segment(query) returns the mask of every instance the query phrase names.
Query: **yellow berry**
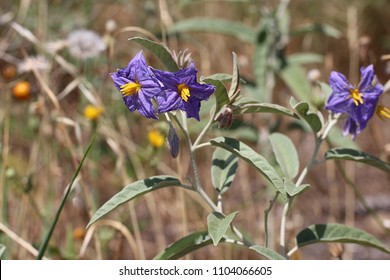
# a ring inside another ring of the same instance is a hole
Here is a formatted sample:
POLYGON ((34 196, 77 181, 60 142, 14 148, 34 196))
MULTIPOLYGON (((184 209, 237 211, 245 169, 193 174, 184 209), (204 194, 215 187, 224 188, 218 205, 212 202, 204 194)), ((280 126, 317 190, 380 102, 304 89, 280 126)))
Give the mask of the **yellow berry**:
POLYGON ((10 80, 14 78, 16 74, 16 67, 14 65, 10 64, 8 64, 2 69, 1 73, 5 80, 9 81, 10 80))
POLYGON ((31 94, 31 86, 29 82, 27 81, 21 81, 17 83, 16 83, 14 87, 12 89, 12 93, 14 97, 15 98, 19 100, 25 100, 29 98, 31 94))
POLYGON ((84 239, 86 233, 85 229, 81 227, 78 227, 73 230, 73 239, 76 240, 80 240, 84 239))

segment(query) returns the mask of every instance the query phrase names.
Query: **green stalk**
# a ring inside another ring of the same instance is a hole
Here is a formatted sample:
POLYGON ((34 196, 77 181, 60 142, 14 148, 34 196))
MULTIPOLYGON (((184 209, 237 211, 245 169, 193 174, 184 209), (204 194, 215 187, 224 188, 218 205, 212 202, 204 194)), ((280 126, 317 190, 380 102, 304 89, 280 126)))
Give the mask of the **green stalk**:
POLYGON ((64 207, 66 201, 71 191, 73 185, 79 173, 88 154, 97 135, 98 130, 96 130, 84 154, 82 159, 79 164, 75 173, 70 183, 67 188, 65 193, 62 199, 58 209, 50 226, 48 231, 45 236, 44 240, 39 249, 39 252, 36 258, 37 260, 41 260, 43 257, 54 230, 59 219, 61 213, 64 207))
MULTIPOLYGON (((295 184, 297 186, 301 185, 309 170, 311 168, 316 164, 316 158, 322 143, 325 139, 333 126, 337 123, 339 116, 338 114, 331 118, 327 123, 322 133, 318 137, 314 132, 315 146, 311 158, 301 173, 295 184)), ((283 209, 280 226, 280 253, 285 256, 285 243, 286 223, 289 212, 294 199, 294 197, 289 197, 283 209)))
MULTIPOLYGON (((204 190, 201 184, 200 179, 199 171, 196 163, 193 146, 188 130, 186 119, 185 115, 183 113, 183 125, 174 114, 170 118, 174 119, 177 124, 182 131, 186 139, 189 149, 191 166, 194 174, 195 186, 194 190, 197 192, 210 207, 213 211, 223 213, 222 209, 217 206, 207 194, 204 190)), ((236 235, 242 242, 244 244, 248 247, 253 246, 253 243, 245 238, 243 234, 234 226, 231 224, 230 226, 232 230, 236 235)), ((209 122, 209 124, 211 123, 213 122, 209 122)), ((207 129, 203 130, 206 131, 207 129)))

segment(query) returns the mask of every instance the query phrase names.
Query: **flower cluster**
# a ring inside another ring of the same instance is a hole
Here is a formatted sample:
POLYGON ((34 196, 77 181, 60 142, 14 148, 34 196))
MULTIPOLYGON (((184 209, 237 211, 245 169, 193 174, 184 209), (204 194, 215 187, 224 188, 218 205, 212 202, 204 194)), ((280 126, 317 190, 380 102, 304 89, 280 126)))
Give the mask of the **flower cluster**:
POLYGON ((153 99, 157 104, 157 113, 163 113, 176 110, 181 110, 186 112, 188 118, 196 118, 199 122, 199 116, 200 104, 202 100, 207 100, 215 89, 213 85, 198 83, 196 77, 197 71, 192 62, 188 68, 184 68, 175 73, 154 69, 146 65, 145 59, 141 51, 131 60, 126 68, 120 69, 116 72, 111 74, 111 76, 117 89, 122 93, 123 99, 126 105, 131 112, 137 110, 144 116, 148 118, 157 118, 156 112, 153 105, 153 99))
POLYGON ((332 92, 324 109, 330 110, 335 113, 345 114, 348 116, 344 126, 344 135, 350 134, 353 138, 363 130, 375 112, 382 117, 386 117, 386 111, 384 106, 377 106, 378 100, 383 91, 383 86, 378 82, 374 82, 375 75, 372 64, 367 67, 360 68, 361 76, 360 84, 356 87, 351 85, 343 74, 334 71, 331 73, 329 82, 332 89, 332 92))

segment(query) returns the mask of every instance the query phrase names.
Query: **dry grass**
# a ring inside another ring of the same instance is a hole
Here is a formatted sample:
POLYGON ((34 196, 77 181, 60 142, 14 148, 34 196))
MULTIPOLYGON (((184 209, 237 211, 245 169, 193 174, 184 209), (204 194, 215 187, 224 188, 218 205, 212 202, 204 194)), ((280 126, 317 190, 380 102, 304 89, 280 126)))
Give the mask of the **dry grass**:
MULTIPOLYGON (((56 259, 150 259, 169 244, 191 232, 206 229, 206 218, 210 210, 204 202, 189 192, 174 188, 158 190, 118 209, 85 232, 85 227, 95 210, 128 183, 153 175, 168 174, 184 179, 188 175, 189 159, 183 141, 178 159, 172 159, 165 147, 154 151, 147 141, 147 131, 156 127, 167 133, 166 124, 145 119, 127 111, 107 74, 126 65, 141 47, 126 40, 132 36, 163 36, 165 28, 174 22, 188 17, 203 16, 231 19, 255 26, 265 8, 271 9, 274 1, 254 1, 231 3, 227 1, 215 1, 195 3, 181 8, 176 1, 163 0, 159 1, 34 1, 22 0, 18 3, 7 1, 0 9, 1 21, 9 11, 12 22, 0 25, 0 71, 30 56, 43 54, 48 60, 51 69, 40 71, 35 67, 29 72, 0 80, 0 114, 1 134, 0 181, 1 229, 0 242, 7 246, 6 257, 10 259, 29 259, 33 258, 57 207, 94 130, 94 123, 84 118, 83 109, 90 103, 104 107, 104 112, 99 121, 99 135, 85 164, 53 235, 47 256, 56 259), (45 43, 65 39, 69 32, 80 27, 88 28, 112 40, 106 52, 85 62, 73 58, 65 48, 52 55, 45 50, 45 43), (31 82, 32 96, 26 101, 19 101, 11 97, 12 86, 23 79, 31 82), (115 20, 117 26, 114 32, 108 33, 105 27, 108 20, 115 20)), ((319 21, 334 25, 345 35, 340 39, 328 39, 315 35, 292 39, 286 52, 317 52, 325 56, 322 65, 309 65, 307 69, 319 68, 324 82, 332 69, 346 73, 356 71, 349 65, 374 63, 380 81, 385 82, 390 78, 387 61, 380 61, 381 55, 390 53, 389 24, 384 24, 389 17, 389 4, 385 1, 361 1, 351 4, 347 1, 330 1, 323 2, 292 1, 289 8, 293 27, 302 23, 319 21), (347 17, 348 5, 357 9, 358 25, 353 27, 347 17), (367 48, 358 42, 364 34, 371 39, 367 48)), ((371 233, 389 246, 390 197, 389 176, 372 168, 349 164, 345 166, 348 177, 358 190, 371 204, 381 222, 387 223, 387 229, 380 227, 374 215, 367 214, 358 204, 354 193, 341 177, 339 167, 331 163, 324 163, 311 171, 306 181, 313 187, 296 201, 287 225, 289 241, 292 246, 294 233, 313 223, 337 222, 356 226, 371 233)), ((165 37, 167 45, 174 50, 189 49, 202 76, 219 72, 231 72, 231 51, 239 55, 242 76, 252 80, 252 47, 228 36, 194 33, 189 36, 165 37)), ((236 225, 258 244, 264 243, 264 211, 273 195, 266 187, 260 176, 241 160, 237 175, 231 189, 225 196, 226 213, 237 210, 236 225)), ((359 246, 336 247, 325 245, 315 245, 301 250, 294 258, 345 258, 364 259, 389 258, 385 255, 359 246)), ((383 129, 387 125, 375 119, 356 141, 362 149, 386 160, 389 155, 389 133, 383 129)), ((209 246, 190 254, 185 258, 196 259, 250 259, 259 257, 246 249, 229 245, 221 245, 217 247, 209 246)), ((212 149, 208 147, 197 157, 205 190, 214 198, 210 175, 212 149)), ((312 137, 295 131, 285 131, 295 142, 303 164, 308 160, 312 137)), ((283 205, 276 204, 270 216, 270 246, 277 248, 280 217, 283 205)), ((291 93, 277 80, 274 102, 287 105, 291 93)), ((260 116, 246 116, 241 119, 255 127, 259 135, 266 124, 260 116)), ((152 66, 159 63, 145 50, 146 58, 152 66)), ((262 143, 252 143, 254 149, 263 150, 262 143)), ((218 130, 212 130, 207 137, 219 134, 218 130)), ((194 136, 198 129, 193 120, 194 132, 194 136)))

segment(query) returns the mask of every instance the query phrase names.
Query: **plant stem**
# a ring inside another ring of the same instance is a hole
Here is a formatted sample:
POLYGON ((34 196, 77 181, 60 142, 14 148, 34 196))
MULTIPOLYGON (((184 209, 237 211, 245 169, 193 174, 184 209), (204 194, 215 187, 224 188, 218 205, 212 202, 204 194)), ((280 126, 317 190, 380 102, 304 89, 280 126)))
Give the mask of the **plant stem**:
POLYGON ((51 224, 48 231, 45 236, 44 240, 39 249, 39 252, 36 258, 37 260, 41 260, 47 248, 49 242, 53 233, 60 216, 61 213, 64 207, 66 201, 69 195, 75 181, 91 148, 94 141, 97 135, 98 130, 96 130, 84 154, 70 183, 67 188, 59 206, 59 207, 51 224))
MULTIPOLYGON (((201 184, 200 180, 199 171, 195 159, 193 145, 190 138, 187 126, 186 117, 183 112, 183 124, 177 119, 176 115, 171 115, 171 118, 174 119, 177 124, 182 131, 186 139, 189 149, 190 156, 191 166, 193 170, 195 183, 195 190, 205 201, 209 205, 213 211, 218 212, 223 214, 221 209, 214 203, 204 190, 201 184)), ((231 228, 232 230, 246 246, 251 247, 253 244, 243 236, 243 234, 235 227, 231 223, 231 228)))
POLYGON ((270 202, 270 204, 268 208, 264 210, 264 216, 265 214, 264 220, 265 238, 265 246, 267 249, 268 245, 268 216, 273 207, 274 204, 276 200, 280 193, 281 192, 276 192, 275 196, 274 197, 270 202))
MULTIPOLYGON (((301 185, 309 170, 312 166, 316 164, 316 158, 323 140, 326 138, 331 129, 338 121, 339 115, 335 115, 335 118, 331 117, 326 124, 324 128, 322 133, 317 136, 314 132, 315 146, 312 155, 309 161, 301 173, 295 184, 295 186, 301 185)), ((289 197, 285 205, 284 206, 281 218, 280 229, 280 253, 285 256, 285 243, 286 223, 287 217, 292 204, 295 197, 289 197)))
POLYGON ((192 150, 198 149, 199 143, 207 131, 211 126, 214 122, 215 115, 215 111, 210 118, 209 121, 198 136, 193 145, 192 150))

